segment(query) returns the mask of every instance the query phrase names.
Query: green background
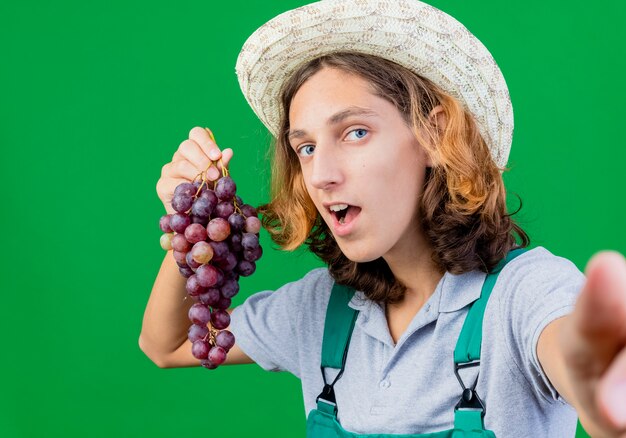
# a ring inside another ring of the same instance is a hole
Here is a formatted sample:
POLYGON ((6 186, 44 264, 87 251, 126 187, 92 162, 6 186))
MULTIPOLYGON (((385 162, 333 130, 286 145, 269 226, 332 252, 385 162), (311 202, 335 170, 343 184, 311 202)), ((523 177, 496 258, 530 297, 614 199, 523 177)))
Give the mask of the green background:
MULTIPOLYGON (((193 126, 210 126, 220 146, 235 149, 231 170, 244 200, 255 205, 267 200, 268 165, 263 156, 270 137, 248 106, 239 89, 234 69, 238 52, 248 35, 270 18, 305 1, 243 2, 3 2, 0 8, 0 165, 2 251, 0 325, 3 353, 0 362, 0 437, 198 436, 216 432, 221 436, 304 436, 305 417, 299 380, 287 373, 267 373, 255 365, 218 368, 158 369, 137 347, 144 307, 165 251, 159 247, 158 219, 164 211, 155 188, 160 172, 193 126)), ((515 110, 515 135, 506 180, 509 191, 521 195, 524 205, 517 218, 536 244, 574 261, 582 271, 592 254, 605 248, 626 252, 622 169, 626 156, 623 139, 625 90, 623 81, 626 8, 622 2, 461 0, 439 0, 431 3, 458 18, 489 47, 506 77, 515 110)), ((265 254, 254 277, 242 279, 242 291, 232 302, 239 305, 250 294, 296 279, 320 263, 304 252, 284 253, 272 249, 266 234, 262 234, 265 254)))

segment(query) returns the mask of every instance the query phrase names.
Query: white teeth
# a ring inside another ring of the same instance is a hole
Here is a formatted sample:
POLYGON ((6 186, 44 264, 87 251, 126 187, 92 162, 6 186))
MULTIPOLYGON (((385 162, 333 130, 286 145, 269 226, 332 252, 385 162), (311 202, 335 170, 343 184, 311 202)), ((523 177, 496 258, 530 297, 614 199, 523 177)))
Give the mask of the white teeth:
POLYGON ((343 210, 348 208, 348 204, 338 204, 330 206, 330 210, 336 212, 343 210))

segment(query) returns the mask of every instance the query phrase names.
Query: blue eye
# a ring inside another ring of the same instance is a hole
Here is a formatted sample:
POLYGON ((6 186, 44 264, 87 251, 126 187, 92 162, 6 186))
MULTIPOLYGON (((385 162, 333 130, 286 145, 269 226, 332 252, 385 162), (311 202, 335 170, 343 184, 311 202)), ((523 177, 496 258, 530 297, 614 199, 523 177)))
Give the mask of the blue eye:
MULTIPOLYGON (((366 129, 360 128, 352 131, 349 133, 358 132, 362 132, 366 133, 369 131, 366 129)), ((357 134, 357 138, 361 139, 362 138, 367 134, 362 134, 364 135, 359 137, 357 134)))
POLYGON ((304 156, 308 156, 312 154, 314 149, 315 149, 315 146, 311 145, 305 145, 301 147, 300 147, 297 152, 298 152, 298 155, 303 155, 302 151, 310 150, 309 151, 311 152, 309 153, 304 154, 304 156))
MULTIPOLYGON (((304 145, 297 149, 297 154, 301 156, 308 156, 312 155, 315 148, 315 146, 310 144, 306 144, 308 145, 304 145), (305 151, 305 153, 302 152, 305 151)), ((367 129, 359 128, 351 131, 347 134, 358 133, 359 132, 364 133, 360 136, 357 134, 357 139, 361 139, 365 136, 368 131, 367 129)))

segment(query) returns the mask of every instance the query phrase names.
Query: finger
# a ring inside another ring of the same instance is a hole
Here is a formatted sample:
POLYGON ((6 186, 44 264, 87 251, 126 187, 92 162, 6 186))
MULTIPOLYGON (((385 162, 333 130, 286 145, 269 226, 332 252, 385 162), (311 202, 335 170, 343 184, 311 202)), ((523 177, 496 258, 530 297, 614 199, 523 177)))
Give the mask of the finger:
POLYGON ((212 163, 212 162, 195 140, 188 140, 182 142, 178 150, 180 157, 190 162, 197 168, 199 172, 206 170, 212 163))
POLYGON ((571 367, 570 372, 575 373, 577 379, 586 380, 599 379, 605 372, 626 341, 626 262, 620 254, 613 252, 601 252, 592 257, 586 268, 587 279, 565 331, 567 339, 563 345, 567 361, 571 367))
POLYGON ((194 164, 185 159, 177 161, 168 163, 163 166, 162 170, 161 179, 183 179, 187 182, 193 181, 201 172, 194 164))
POLYGON ((171 161, 178 161, 182 159, 184 159, 182 155, 181 154, 178 149, 177 149, 173 156, 171 161))
POLYGON ((229 148, 223 150, 222 153, 222 158, 218 163, 218 167, 221 171, 222 167, 222 162, 224 166, 224 167, 228 168, 229 163, 232 158, 233 154, 233 150, 229 148))
POLYGON ((222 152, 222 158, 217 163, 217 167, 213 166, 208 169, 206 174, 208 179, 211 181, 215 181, 223 176, 222 169, 224 167, 228 168, 229 162, 233 155, 232 149, 228 148, 222 152))
POLYGON ((219 170, 214 166, 212 166, 207 170, 206 175, 207 179, 210 181, 215 181, 221 177, 222 175, 221 171, 219 170))
POLYGON ((598 406, 606 418, 614 427, 626 434, 626 346, 625 346, 613 362, 600 382, 597 393, 598 406))
POLYGON ((220 159, 222 155, 221 152, 211 137, 212 134, 208 128, 195 127, 191 129, 189 135, 189 139, 195 141, 202 149, 209 158, 214 161, 220 159))
POLYGON ((611 251, 605 251, 597 254, 589 261, 585 271, 587 281, 581 293, 573 315, 575 326, 584 337, 593 342, 609 337, 617 342, 626 342, 626 261, 621 254, 611 251))

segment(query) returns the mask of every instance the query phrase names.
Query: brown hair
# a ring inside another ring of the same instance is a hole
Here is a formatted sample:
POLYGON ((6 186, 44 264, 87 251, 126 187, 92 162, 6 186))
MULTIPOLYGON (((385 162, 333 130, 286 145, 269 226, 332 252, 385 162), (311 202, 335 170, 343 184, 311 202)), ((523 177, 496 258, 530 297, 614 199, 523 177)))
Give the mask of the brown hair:
POLYGON ((459 274, 474 270, 489 272, 513 247, 530 245, 530 238, 511 218, 506 209, 504 185, 501 174, 480 134, 472 116, 459 102, 430 81, 389 60, 357 52, 337 52, 314 59, 301 67, 283 85, 281 92, 280 130, 272 148, 273 160, 270 203, 259 207, 263 224, 275 242, 284 250, 292 250, 304 243, 327 264, 335 281, 363 291, 370 300, 392 304, 401 301, 406 289, 395 277, 382 257, 371 262, 361 263, 351 261, 342 252, 309 196, 304 183, 299 161, 288 141, 290 103, 297 91, 306 80, 326 66, 359 76, 368 81, 374 94, 385 99, 394 105, 425 148, 433 164, 433 168, 427 168, 424 191, 420 204, 422 230, 433 248, 432 259, 442 271, 459 274), (437 120, 430 121, 427 116, 436 105, 442 106, 446 121, 445 127, 437 127, 437 120), (517 246, 514 233, 522 239, 517 246))

